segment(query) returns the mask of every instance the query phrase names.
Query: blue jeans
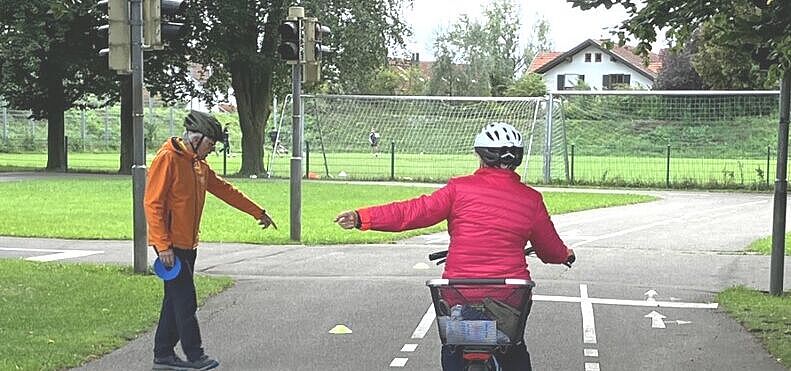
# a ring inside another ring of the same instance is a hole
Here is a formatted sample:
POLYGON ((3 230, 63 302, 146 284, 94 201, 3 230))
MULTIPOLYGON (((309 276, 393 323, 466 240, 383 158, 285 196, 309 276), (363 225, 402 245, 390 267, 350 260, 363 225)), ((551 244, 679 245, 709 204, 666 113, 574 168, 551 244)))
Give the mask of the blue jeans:
MULTIPOLYGON (((513 347, 505 354, 496 354, 497 361, 503 371, 531 371, 531 364, 529 352, 527 350, 524 340, 517 345, 513 347)), ((453 352, 453 346, 443 346, 441 354, 442 356, 442 371, 464 371, 464 363, 461 350, 453 352)))
POLYGON ((172 280, 164 282, 164 294, 159 321, 155 336, 154 358, 163 358, 174 355, 174 346, 180 341, 183 350, 189 361, 198 360, 204 353, 199 326, 196 315, 197 308, 196 293, 193 279, 194 267, 197 251, 173 248, 175 256, 181 260, 181 270, 178 276, 172 280))

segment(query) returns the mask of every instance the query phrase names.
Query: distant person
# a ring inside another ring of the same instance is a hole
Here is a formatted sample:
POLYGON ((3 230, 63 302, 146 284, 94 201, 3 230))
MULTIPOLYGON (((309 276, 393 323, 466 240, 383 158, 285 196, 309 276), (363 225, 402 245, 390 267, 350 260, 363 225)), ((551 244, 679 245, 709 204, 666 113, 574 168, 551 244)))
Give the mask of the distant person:
POLYGON ((288 150, 282 145, 280 140, 279 131, 273 129, 273 130, 269 131, 268 134, 270 141, 272 145, 273 152, 275 152, 279 154, 284 154, 288 153, 288 150))
POLYGON ((199 230, 206 192, 208 191, 228 204, 254 217, 262 228, 276 225, 265 210, 215 173, 205 161, 206 156, 215 149, 215 143, 223 140, 223 129, 217 120, 209 114, 192 110, 185 119, 185 131, 182 137, 172 137, 163 144, 152 161, 147 177, 145 200, 145 212, 148 224, 148 242, 155 250, 163 264, 168 267, 173 266, 176 258, 180 259, 182 269, 177 277, 164 283, 164 294, 159 321, 154 340, 154 370, 208 370, 218 366, 219 362, 204 353, 199 326, 195 313, 197 309, 195 287, 193 278, 199 235, 199 230), (187 360, 180 359, 173 351, 179 340, 187 360))
POLYGON ((372 128, 369 134, 369 138, 368 138, 371 148, 372 154, 376 157, 378 157, 378 149, 380 138, 380 134, 373 128, 372 128))

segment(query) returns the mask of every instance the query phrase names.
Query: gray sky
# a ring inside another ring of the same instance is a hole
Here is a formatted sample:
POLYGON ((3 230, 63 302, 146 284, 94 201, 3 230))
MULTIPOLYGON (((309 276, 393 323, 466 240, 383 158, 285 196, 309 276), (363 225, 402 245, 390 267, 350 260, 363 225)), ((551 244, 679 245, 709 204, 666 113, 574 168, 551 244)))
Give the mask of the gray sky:
MULTIPOLYGON (((554 51, 565 51, 590 38, 609 38, 608 28, 613 28, 626 18, 626 12, 619 6, 614 6, 608 10, 603 7, 583 12, 564 0, 525 0, 516 2, 520 5, 522 31, 519 39, 523 44, 528 40, 533 24, 541 16, 547 19, 551 28, 551 38, 554 44, 554 51)), ((480 19, 483 7, 492 1, 488 0, 414 0, 414 5, 404 10, 405 19, 412 27, 414 34, 408 48, 420 53, 420 60, 434 60, 432 46, 436 31, 446 29, 458 19, 459 15, 464 14, 480 19)), ((665 40, 661 40, 653 45, 655 51, 666 46, 665 40)))

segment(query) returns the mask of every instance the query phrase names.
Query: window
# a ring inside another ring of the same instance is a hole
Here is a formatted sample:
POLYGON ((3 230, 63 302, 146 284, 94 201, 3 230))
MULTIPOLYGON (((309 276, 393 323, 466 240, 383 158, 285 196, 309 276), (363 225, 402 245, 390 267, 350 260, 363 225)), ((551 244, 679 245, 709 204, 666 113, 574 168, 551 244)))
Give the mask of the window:
POLYGON ((619 85, 630 85, 630 74, 610 74, 608 75, 602 75, 602 86, 604 90, 612 90, 618 88, 619 85))
POLYGON ((567 74, 565 75, 557 75, 557 90, 572 90, 576 89, 578 85, 585 81, 585 76, 580 74, 567 74))
POLYGON ((591 53, 585 53, 585 62, 591 62, 591 53))
POLYGON ((601 62, 602 60, 602 54, 600 53, 595 53, 595 62, 601 62))

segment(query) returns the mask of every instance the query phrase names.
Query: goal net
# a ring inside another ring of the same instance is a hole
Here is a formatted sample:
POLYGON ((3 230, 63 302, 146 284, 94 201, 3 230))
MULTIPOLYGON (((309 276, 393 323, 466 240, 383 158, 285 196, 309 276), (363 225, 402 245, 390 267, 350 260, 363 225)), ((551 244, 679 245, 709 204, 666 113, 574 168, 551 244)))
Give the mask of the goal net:
MULTIPOLYGON (((303 97, 305 153, 305 170, 312 176, 345 179, 387 179, 433 181, 444 181, 451 177, 470 173, 478 169, 478 160, 473 151, 472 144, 475 136, 485 124, 492 122, 508 122, 521 131, 525 140, 525 158, 518 171, 525 181, 534 182, 543 179, 546 149, 551 150, 555 161, 549 163, 556 169, 554 176, 564 177, 566 172, 564 154, 566 147, 562 142, 563 134, 559 108, 555 109, 556 125, 549 147, 546 140, 547 108, 545 98, 504 98, 316 95, 303 97)), ((274 147, 275 141, 268 140, 269 169, 275 177, 288 177, 288 154, 282 146, 290 146, 292 129, 290 97, 280 109, 280 114, 273 129, 281 145, 274 147)))

